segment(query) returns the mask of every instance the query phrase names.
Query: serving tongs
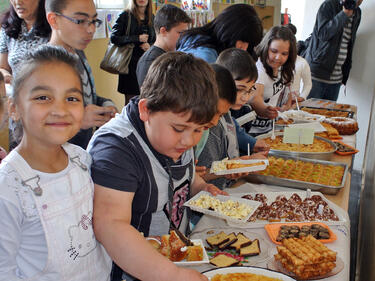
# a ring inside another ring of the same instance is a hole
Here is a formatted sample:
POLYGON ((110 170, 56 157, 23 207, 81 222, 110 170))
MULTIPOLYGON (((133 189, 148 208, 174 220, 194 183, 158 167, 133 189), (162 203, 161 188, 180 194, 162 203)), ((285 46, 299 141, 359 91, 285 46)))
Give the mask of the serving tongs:
POLYGON ((172 224, 171 225, 171 230, 174 230, 178 236, 181 240, 181 241, 185 243, 186 246, 194 246, 193 242, 188 238, 177 228, 172 224))

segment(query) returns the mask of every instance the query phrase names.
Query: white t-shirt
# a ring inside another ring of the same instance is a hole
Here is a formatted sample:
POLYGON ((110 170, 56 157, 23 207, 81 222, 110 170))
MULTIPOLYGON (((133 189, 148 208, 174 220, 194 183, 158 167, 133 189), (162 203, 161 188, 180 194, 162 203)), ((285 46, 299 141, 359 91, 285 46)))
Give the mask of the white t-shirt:
MULTIPOLYGON (((262 63, 259 58, 256 64, 258 72, 258 78, 255 84, 260 84, 264 85, 264 90, 263 95, 264 101, 267 105, 276 106, 280 106, 287 101, 287 96, 284 96, 285 86, 281 79, 281 72, 280 70, 277 78, 271 78, 267 73, 262 63)), ((249 133, 255 136, 261 134, 268 132, 272 129, 272 120, 265 118, 258 117, 252 121, 251 126, 249 133)))
POLYGON ((311 73, 310 68, 308 63, 303 57, 299 56, 297 56, 295 67, 293 82, 290 88, 291 93, 292 92, 298 92, 300 97, 302 97, 306 99, 312 87, 311 73), (301 83, 301 79, 302 81, 302 86, 301 83))

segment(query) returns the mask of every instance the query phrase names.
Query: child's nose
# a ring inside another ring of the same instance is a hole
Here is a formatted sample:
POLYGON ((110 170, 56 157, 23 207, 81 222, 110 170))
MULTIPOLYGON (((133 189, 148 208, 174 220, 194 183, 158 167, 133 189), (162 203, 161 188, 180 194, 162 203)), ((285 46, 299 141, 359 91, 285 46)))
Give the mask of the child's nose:
POLYGON ((55 101, 54 105, 52 109, 52 114, 57 115, 65 115, 67 111, 67 108, 65 102, 59 101, 55 101))
POLYGON ((192 134, 188 133, 186 134, 184 134, 181 140, 181 144, 186 147, 190 147, 193 146, 194 142, 194 138, 193 138, 192 134))
POLYGON ((96 30, 96 28, 95 24, 91 23, 87 28, 87 30, 90 34, 94 34, 96 30))

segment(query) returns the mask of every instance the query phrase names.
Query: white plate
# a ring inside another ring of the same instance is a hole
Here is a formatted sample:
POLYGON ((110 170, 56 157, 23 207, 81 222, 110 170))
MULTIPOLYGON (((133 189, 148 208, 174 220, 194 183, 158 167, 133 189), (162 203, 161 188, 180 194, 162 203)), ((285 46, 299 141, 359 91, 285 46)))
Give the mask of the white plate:
POLYGON ((311 114, 307 112, 303 111, 294 110, 290 110, 282 113, 282 114, 288 118, 292 119, 296 122, 294 123, 303 123, 316 122, 320 122, 324 120, 325 118, 325 116, 316 114, 311 114))
POLYGON ((245 173, 263 170, 266 169, 269 164, 269 163, 268 159, 255 159, 243 160, 241 159, 233 160, 224 159, 220 161, 214 161, 211 166, 210 173, 212 173, 216 175, 225 175, 239 173, 245 173), (225 167, 226 163, 231 162, 233 161, 234 163, 243 164, 252 164, 262 162, 265 164, 254 166, 246 167, 234 169, 226 169, 225 167))
POLYGON ((213 216, 226 220, 228 223, 229 221, 241 224, 242 223, 247 223, 247 221, 254 212, 260 205, 261 203, 256 201, 244 199, 242 198, 232 196, 228 196, 220 195, 214 196, 207 192, 203 191, 201 191, 192 198, 183 204, 186 206, 195 211, 200 212, 204 214, 213 216), (252 208, 248 215, 242 219, 239 219, 235 218, 222 214, 217 211, 215 211, 207 209, 192 205, 191 202, 197 200, 201 196, 203 195, 207 195, 215 198, 221 200, 219 201, 224 202, 230 200, 244 204, 252 208))
POLYGON ((190 240, 192 241, 194 245, 200 245, 203 249, 203 259, 200 261, 185 261, 185 260, 178 262, 173 262, 177 265, 197 265, 209 263, 209 259, 205 248, 202 240, 200 239, 194 239, 190 240))
POLYGON ((211 280, 216 274, 240 273, 250 273, 267 276, 268 277, 278 278, 284 281, 295 281, 295 279, 281 273, 261 268, 255 267, 249 267, 243 266, 239 267, 231 267, 215 269, 201 273, 211 280))
MULTIPOLYGON (((275 248, 268 242, 263 238, 265 237, 255 232, 251 232, 245 229, 238 230, 230 229, 217 228, 215 229, 206 230, 194 233, 190 236, 193 238, 201 238, 203 241, 205 247, 211 248, 209 244, 207 243, 206 239, 223 231, 224 233, 229 234, 233 232, 237 235, 240 232, 244 234, 248 238, 253 241, 255 239, 259 239, 260 255, 246 257, 244 261, 241 262, 242 265, 247 266, 253 266, 260 263, 268 260, 271 256, 271 249, 275 248)), ((237 256, 240 254, 234 250, 236 249, 229 249, 231 250, 225 249, 222 250, 216 249, 212 250, 208 250, 208 254, 222 252, 227 252, 232 254, 236 252, 237 256)))

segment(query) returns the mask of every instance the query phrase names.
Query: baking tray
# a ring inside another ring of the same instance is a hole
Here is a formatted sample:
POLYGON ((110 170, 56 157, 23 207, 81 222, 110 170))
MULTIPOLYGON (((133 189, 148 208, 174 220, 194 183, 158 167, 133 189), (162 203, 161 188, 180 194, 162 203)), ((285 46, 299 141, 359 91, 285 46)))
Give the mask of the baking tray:
MULTIPOLYGON (((307 158, 325 160, 330 160, 333 156, 336 150, 336 144, 332 141, 328 139, 318 136, 313 137, 324 141, 328 143, 332 146, 332 150, 327 152, 303 152, 287 151, 272 149, 269 151, 272 152, 276 153, 279 155, 292 156, 294 157, 307 158)), ((271 132, 266 134, 260 135, 255 138, 259 139, 263 139, 267 138, 271 136, 271 132)), ((275 136, 283 135, 283 132, 275 132, 275 136)))
POLYGON ((352 111, 351 109, 351 105, 347 104, 343 104, 339 103, 329 100, 319 99, 315 98, 311 98, 300 103, 300 106, 304 106, 317 108, 334 109, 344 111, 352 111))
POLYGON ((268 176, 256 174, 251 174, 246 177, 248 181, 256 183, 260 183, 279 186, 283 186, 292 188, 305 189, 305 190, 310 189, 314 191, 318 191, 327 194, 337 194, 340 189, 344 187, 344 186, 348 171, 348 165, 343 163, 312 159, 303 158, 294 156, 288 156, 277 153, 271 151, 268 155, 278 158, 297 160, 305 162, 310 162, 316 164, 323 164, 327 165, 340 166, 344 167, 344 172, 342 180, 340 186, 331 186, 290 179, 280 178, 272 176, 268 176))
MULTIPOLYGON (((339 112, 343 112, 347 113, 347 116, 344 117, 350 118, 354 118, 354 112, 349 110, 340 109, 326 108, 317 107, 307 106, 301 106, 300 109, 302 110, 304 108, 319 109, 323 109, 329 111, 339 112)), ((334 115, 333 117, 335 117, 334 115)), ((328 116, 327 118, 329 118, 328 116)))

